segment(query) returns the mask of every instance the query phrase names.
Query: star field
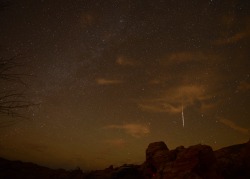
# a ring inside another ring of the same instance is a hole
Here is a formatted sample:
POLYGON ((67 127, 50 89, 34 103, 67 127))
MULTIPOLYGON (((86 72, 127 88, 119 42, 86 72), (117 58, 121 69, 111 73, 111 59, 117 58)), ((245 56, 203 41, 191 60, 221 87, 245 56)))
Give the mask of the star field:
MULTIPOLYGON (((170 149, 181 145, 188 146, 200 143, 210 145, 215 149, 234 144, 246 142, 249 138, 250 122, 250 70, 249 52, 250 46, 250 2, 242 0, 208 0, 200 1, 196 0, 188 1, 158 0, 154 1, 114 0, 100 1, 96 0, 54 1, 11 0, 5 8, 0 10, 0 56, 6 58, 22 54, 22 63, 28 64, 21 70, 33 76, 24 78, 27 86, 18 85, 25 93, 27 99, 40 105, 32 106, 23 112, 29 119, 14 119, 8 116, 0 116, 2 121, 15 120, 14 124, 0 129, 0 157, 29 161, 51 167, 72 169, 78 166, 85 170, 104 168, 112 164, 116 166, 126 163, 142 163, 145 158, 145 149, 150 142, 164 140, 170 149)), ((1 82, 1 86, 8 85, 1 82)))

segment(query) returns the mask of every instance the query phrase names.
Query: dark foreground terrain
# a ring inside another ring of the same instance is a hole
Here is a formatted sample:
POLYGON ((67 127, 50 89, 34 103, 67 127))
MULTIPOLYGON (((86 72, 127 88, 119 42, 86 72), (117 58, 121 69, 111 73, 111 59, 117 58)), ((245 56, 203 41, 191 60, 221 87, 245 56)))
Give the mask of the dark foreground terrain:
POLYGON ((188 179, 221 179, 225 178, 240 179, 250 179, 250 140, 246 143, 227 147, 214 151, 213 151, 211 147, 206 145, 195 145, 187 148, 180 146, 173 150, 169 150, 164 142, 157 142, 149 144, 149 145, 146 151, 146 161, 140 165, 124 165, 120 167, 114 168, 111 166, 106 169, 85 173, 78 169, 71 171, 67 171, 63 169, 54 170, 46 167, 39 166, 35 164, 18 161, 11 161, 1 158, 0 159, 0 179, 14 179, 16 178, 29 179, 33 178, 38 179, 57 178, 62 179, 107 179, 138 179, 143 178, 148 179, 152 178, 157 179, 170 179, 172 178, 179 179, 183 178, 188 179))

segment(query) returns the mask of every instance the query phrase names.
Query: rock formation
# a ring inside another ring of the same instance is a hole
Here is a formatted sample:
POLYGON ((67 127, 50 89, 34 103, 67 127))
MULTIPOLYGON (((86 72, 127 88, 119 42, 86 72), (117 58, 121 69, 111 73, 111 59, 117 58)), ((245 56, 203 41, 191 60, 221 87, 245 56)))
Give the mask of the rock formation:
MULTIPOLYGON (((217 177, 215 170, 216 159, 212 150, 211 146, 201 145, 196 145, 190 147, 186 149, 183 147, 179 147, 174 150, 167 150, 163 149, 163 150, 159 149, 158 151, 154 151, 154 154, 146 152, 146 158, 151 157, 153 154, 153 159, 146 161, 145 165, 149 167, 151 166, 155 172, 153 175, 157 178, 213 178, 217 177)), ((149 145, 148 149, 153 148, 157 148, 158 143, 154 143, 155 146, 149 145)), ((148 174, 145 175, 148 177, 148 174)))
POLYGON ((226 178, 243 178, 247 175, 249 179, 250 177, 250 139, 249 142, 245 144, 234 145, 220 149, 214 152, 217 160, 217 169, 218 173, 226 178))
POLYGON ((206 145, 196 145, 185 148, 182 146, 170 151, 164 142, 157 142, 149 144, 149 145, 146 151, 146 161, 142 166, 142 171, 145 178, 166 179, 173 178, 177 179, 186 178, 194 179, 206 178, 210 179, 211 178, 215 179, 226 178, 250 178, 250 140, 248 143, 237 145, 232 146, 223 148, 217 151, 213 151, 211 147, 206 145))
POLYGON ((250 179, 250 141, 247 143, 226 147, 219 150, 213 151, 211 147, 206 145, 196 145, 186 148, 181 146, 171 151, 164 142, 156 142, 149 144, 149 145, 146 151, 146 161, 141 165, 124 164, 123 166, 115 168, 111 166, 103 170, 101 170, 84 173, 79 169, 71 171, 67 171, 62 169, 58 170, 54 170, 36 165, 31 163, 26 163, 18 161, 10 161, 0 158, 0 178, 40 178, 47 179, 45 178, 78 179, 154 179, 232 179, 238 178, 243 179, 250 179))

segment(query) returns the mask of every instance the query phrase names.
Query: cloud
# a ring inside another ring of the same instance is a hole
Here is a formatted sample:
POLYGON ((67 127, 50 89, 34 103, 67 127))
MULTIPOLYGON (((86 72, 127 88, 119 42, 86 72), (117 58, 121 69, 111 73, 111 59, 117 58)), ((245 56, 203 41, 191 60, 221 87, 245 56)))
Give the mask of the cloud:
POLYGON ((217 66, 218 63, 223 61, 224 59, 222 56, 215 53, 202 51, 178 51, 180 52, 171 53, 164 56, 163 58, 159 59, 159 63, 161 66, 161 70, 158 75, 154 80, 160 81, 164 80, 166 82, 174 84, 181 83, 190 84, 194 84, 195 81, 200 83, 205 82, 211 82, 213 83, 217 81, 220 70, 217 66))
POLYGON ((239 126, 232 121, 227 119, 221 118, 220 117, 219 122, 230 128, 243 134, 248 134, 249 132, 249 130, 245 128, 239 126))
POLYGON ((226 38, 222 38, 215 41, 215 44, 219 45, 230 44, 235 43, 246 38, 250 37, 250 29, 249 29, 242 31, 235 34, 230 37, 226 38))
POLYGON ((144 111, 147 111, 157 113, 167 112, 172 113, 177 113, 181 112, 182 108, 182 106, 178 105, 179 106, 175 106, 172 104, 168 104, 165 100, 157 99, 159 100, 155 99, 157 100, 147 100, 139 104, 138 104, 140 109, 144 111))
POLYGON ((174 53, 169 55, 168 60, 170 62, 178 62, 176 63, 185 62, 196 61, 200 58, 202 58, 200 57, 204 58, 201 53, 184 52, 177 52, 179 53, 174 53))
POLYGON ((168 93, 170 92, 165 93, 166 97, 170 95, 171 95, 172 100, 184 101, 183 102, 183 103, 190 104, 194 102, 196 100, 201 100, 205 98, 206 98, 205 91, 204 87, 201 85, 182 85, 184 86, 180 86, 176 89, 173 89, 176 91, 170 90, 171 94, 168 93))
POLYGON ((90 26, 94 24, 96 20, 96 17, 94 16, 95 15, 89 12, 84 12, 86 13, 82 13, 79 18, 80 18, 80 23, 82 27, 85 27, 90 26))
POLYGON ((166 54, 162 59, 161 57, 158 61, 161 66, 159 70, 158 74, 148 81, 148 84, 156 88, 162 90, 157 93, 152 93, 147 96, 149 96, 142 99, 137 99, 137 104, 140 109, 144 111, 158 113, 169 113, 171 114, 180 113, 182 109, 182 105, 185 108, 190 106, 200 110, 200 112, 204 112, 213 109, 218 103, 219 99, 215 97, 221 84, 221 81, 225 80, 221 73, 218 63, 223 62, 224 57, 212 52, 200 51, 177 51, 177 52, 166 54))
POLYGON ((162 83, 162 81, 158 79, 152 79, 154 80, 150 80, 149 83, 151 85, 157 85, 162 83))
POLYGON ((112 146, 120 148, 124 147, 126 143, 125 140, 120 138, 121 139, 109 139, 104 141, 104 143, 112 146))
POLYGON ((141 110, 151 112, 162 113, 160 112, 173 113, 180 113, 182 109, 182 105, 185 109, 186 106, 190 106, 196 104, 197 100, 200 103, 201 107, 211 105, 206 102, 209 100, 210 96, 206 94, 206 92, 205 88, 201 85, 179 85, 181 86, 174 87, 163 92, 159 97, 150 99, 142 100, 138 102, 138 105, 141 110))
POLYGON ((134 137, 139 138, 145 136, 150 133, 150 130, 148 126, 140 124, 125 124, 121 125, 110 125, 103 127, 106 129, 119 129, 124 130, 124 132, 134 137))
POLYGON ((116 60, 116 64, 123 66, 132 66, 136 65, 136 62, 132 61, 132 60, 127 58, 123 56, 119 56, 116 60))
POLYGON ((161 58, 160 63, 164 64, 165 65, 173 65, 183 63, 187 63, 194 62, 199 63, 197 62, 202 62, 208 59, 211 59, 211 54, 204 54, 203 52, 197 51, 179 51, 181 52, 177 52, 169 54, 162 59, 161 58))
POLYGON ((101 78, 97 78, 96 81, 97 84, 100 85, 111 85, 120 84, 123 82, 120 80, 116 80, 101 78))
POLYGON ((242 91, 246 91, 250 90, 250 83, 249 83, 245 81, 244 81, 240 83, 238 87, 238 90, 242 91))

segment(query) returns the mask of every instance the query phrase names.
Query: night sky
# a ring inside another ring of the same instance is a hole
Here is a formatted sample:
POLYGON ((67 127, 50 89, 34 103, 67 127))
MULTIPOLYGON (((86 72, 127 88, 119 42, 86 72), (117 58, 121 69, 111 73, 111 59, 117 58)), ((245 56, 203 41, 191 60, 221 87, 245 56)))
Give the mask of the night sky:
POLYGON ((7 6, 0 10, 0 56, 6 58, 21 55, 24 66, 18 70, 30 75, 23 78, 27 85, 15 84, 2 85, 1 89, 9 88, 13 89, 17 88, 26 94, 26 99, 36 104, 21 112, 28 118, 16 118, 0 116, 2 121, 12 120, 14 124, 0 127, 0 156, 8 159, 28 161, 55 168, 73 169, 78 166, 84 170, 105 168, 112 164, 118 166, 127 163, 141 164, 145 159, 145 151, 149 143, 163 140, 171 150, 180 145, 188 146, 200 143, 210 145, 215 149, 248 141, 250 132, 250 1, 244 0, 104 0, 10 0, 7 6))

